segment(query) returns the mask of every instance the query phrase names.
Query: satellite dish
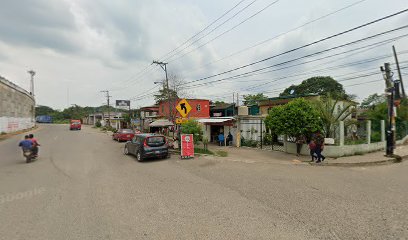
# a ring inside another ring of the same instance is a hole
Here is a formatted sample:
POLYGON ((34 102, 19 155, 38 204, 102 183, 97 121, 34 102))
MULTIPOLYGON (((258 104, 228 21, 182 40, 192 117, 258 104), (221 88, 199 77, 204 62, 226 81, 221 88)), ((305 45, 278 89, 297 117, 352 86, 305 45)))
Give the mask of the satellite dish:
POLYGON ((290 91, 290 95, 293 95, 295 92, 295 90, 293 89, 291 90, 290 91))

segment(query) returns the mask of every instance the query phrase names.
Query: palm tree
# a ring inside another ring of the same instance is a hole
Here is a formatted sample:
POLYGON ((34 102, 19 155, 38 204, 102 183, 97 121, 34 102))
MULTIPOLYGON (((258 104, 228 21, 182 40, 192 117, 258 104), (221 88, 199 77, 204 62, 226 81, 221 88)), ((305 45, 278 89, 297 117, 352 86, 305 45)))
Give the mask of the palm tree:
POLYGON ((334 99, 329 96, 322 96, 319 100, 315 102, 315 106, 320 114, 320 117, 323 123, 323 130, 326 138, 334 138, 336 134, 337 129, 339 125, 338 123, 347 119, 355 110, 356 103, 350 101, 346 101, 338 99, 334 99))

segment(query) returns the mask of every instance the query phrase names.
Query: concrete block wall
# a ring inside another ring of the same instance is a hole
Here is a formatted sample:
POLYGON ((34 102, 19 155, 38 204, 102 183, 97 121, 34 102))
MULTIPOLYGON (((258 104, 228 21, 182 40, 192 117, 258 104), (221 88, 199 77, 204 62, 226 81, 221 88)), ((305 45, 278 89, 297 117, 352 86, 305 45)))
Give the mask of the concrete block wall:
POLYGON ((7 133, 29 128, 33 127, 35 124, 35 101, 33 96, 28 92, 7 80, 1 77, 0 78, 0 133, 5 132, 7 133))

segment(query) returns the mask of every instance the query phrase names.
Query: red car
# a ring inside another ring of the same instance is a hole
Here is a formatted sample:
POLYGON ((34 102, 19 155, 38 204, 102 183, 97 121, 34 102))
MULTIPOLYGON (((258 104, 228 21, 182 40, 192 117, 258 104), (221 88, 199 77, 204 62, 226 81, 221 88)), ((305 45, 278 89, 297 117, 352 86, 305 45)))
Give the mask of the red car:
POLYGON ((114 140, 121 141, 131 141, 133 138, 135 134, 133 130, 131 129, 119 129, 117 132, 112 135, 112 139, 114 140))

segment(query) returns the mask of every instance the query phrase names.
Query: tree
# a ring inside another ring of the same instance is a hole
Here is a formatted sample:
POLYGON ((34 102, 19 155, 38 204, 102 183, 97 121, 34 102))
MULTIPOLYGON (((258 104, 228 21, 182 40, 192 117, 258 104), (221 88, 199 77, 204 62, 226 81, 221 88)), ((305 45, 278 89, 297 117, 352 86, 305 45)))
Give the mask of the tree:
POLYGON ((181 124, 182 130, 180 131, 184 134, 193 134, 194 136, 194 143, 197 143, 202 140, 203 131, 199 123, 195 120, 189 120, 186 122, 181 124))
POLYGON ((35 114, 36 116, 45 115, 50 115, 56 111, 50 107, 46 106, 37 106, 35 109, 35 114))
POLYGON ((351 102, 343 102, 344 100, 334 99, 330 96, 324 96, 315 102, 314 103, 315 108, 316 108, 320 115, 320 119, 322 120, 323 127, 323 131, 326 137, 330 137, 334 138, 336 133, 339 121, 345 121, 355 110, 355 103, 351 102), (342 101, 343 103, 343 106, 339 105, 342 101))
POLYGON ((280 95, 281 97, 294 95, 300 96, 310 94, 325 95, 329 95, 335 98, 345 100, 350 98, 350 96, 346 94, 345 89, 344 91, 343 85, 338 82, 331 77, 327 76, 319 76, 317 77, 313 77, 308 79, 304 81, 298 85, 293 85, 285 89, 280 95))
POLYGON ((292 101, 285 105, 274 107, 270 110, 269 115, 266 117, 265 122, 267 128, 271 129, 274 134, 292 136, 296 137, 309 135, 311 133, 321 129, 322 123, 319 117, 319 113, 315 109, 311 103, 302 98, 300 98, 292 101))
POLYGON ((361 106, 361 108, 372 108, 379 104, 386 102, 386 98, 383 96, 376 93, 371 95, 370 95, 362 101, 361 106))
POLYGON ((266 100, 269 98, 262 93, 258 93, 260 94, 252 94, 244 95, 244 104, 249 106, 250 105, 254 105, 260 103, 258 102, 262 100, 266 100))
MULTIPOLYGON (((408 134, 408 100, 403 99, 400 105, 397 109, 397 117, 395 118, 396 122, 396 135, 398 139, 400 139, 408 134)), ((387 125, 388 113, 388 106, 387 101, 379 104, 375 105, 366 112, 365 115, 369 120, 372 120, 372 128, 376 131, 380 131, 380 120, 386 120, 387 125)))
POLYGON ((157 105, 158 103, 162 101, 168 101, 170 94, 170 101, 174 101, 175 99, 179 99, 179 97, 187 97, 188 94, 185 90, 184 85, 185 87, 185 82, 183 78, 182 77, 175 74, 170 73, 168 76, 169 85, 169 89, 167 89, 167 87, 166 80, 163 80, 163 82, 162 89, 160 89, 158 94, 154 95, 155 100, 157 105))

